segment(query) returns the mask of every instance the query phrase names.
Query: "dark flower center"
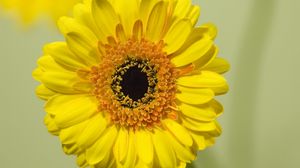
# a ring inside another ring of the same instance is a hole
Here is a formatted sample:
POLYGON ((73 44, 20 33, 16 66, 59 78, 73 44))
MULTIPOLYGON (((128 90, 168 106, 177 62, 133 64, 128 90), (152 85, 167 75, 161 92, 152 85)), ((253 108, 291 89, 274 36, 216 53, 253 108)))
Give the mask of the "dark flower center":
POLYGON ((132 108, 138 107, 141 103, 146 104, 153 100, 153 94, 155 91, 155 87, 157 83, 156 72, 155 68, 146 60, 135 59, 133 58, 128 58, 125 63, 120 66, 116 68, 116 72, 112 76, 112 80, 111 87, 117 98, 121 102, 122 106, 132 108))
POLYGON ((143 73, 141 67, 140 69, 137 65, 132 67, 131 67, 120 77, 123 79, 120 84, 121 88, 122 87, 121 91, 125 96, 129 96, 133 101, 137 101, 142 98, 143 98, 148 89, 149 83, 147 77, 147 75, 144 71, 143 73))

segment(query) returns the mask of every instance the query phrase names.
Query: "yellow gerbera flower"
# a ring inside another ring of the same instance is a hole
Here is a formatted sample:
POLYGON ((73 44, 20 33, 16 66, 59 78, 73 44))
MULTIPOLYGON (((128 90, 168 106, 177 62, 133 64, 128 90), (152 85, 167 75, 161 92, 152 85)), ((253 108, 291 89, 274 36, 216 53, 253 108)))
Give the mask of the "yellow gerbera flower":
POLYGON ((65 153, 79 156, 77 162, 80 167, 90 166, 95 168, 108 167, 156 167, 170 168, 181 167, 195 159, 197 150, 202 150, 214 143, 215 137, 220 135, 221 129, 215 119, 222 113, 223 108, 213 97, 227 92, 228 88, 226 81, 220 74, 228 70, 229 66, 224 59, 217 57, 218 50, 213 41, 216 35, 216 28, 211 24, 206 24, 195 28, 199 14, 199 7, 191 5, 190 0, 92 0, 75 6, 74 13, 74 18, 62 17, 58 23, 60 30, 65 36, 66 42, 56 42, 46 45, 44 49, 44 55, 38 61, 38 68, 34 71, 33 76, 42 83, 36 90, 38 96, 47 101, 45 108, 46 114, 45 123, 50 133, 59 136, 65 153))
POLYGON ((1 6, 5 9, 12 10, 14 10, 18 12, 23 22, 27 24, 32 22, 37 16, 42 15, 49 15, 55 20, 57 20, 60 16, 67 15, 68 15, 75 4, 82 1, 83 0, 0 0, 0 8, 1 6))

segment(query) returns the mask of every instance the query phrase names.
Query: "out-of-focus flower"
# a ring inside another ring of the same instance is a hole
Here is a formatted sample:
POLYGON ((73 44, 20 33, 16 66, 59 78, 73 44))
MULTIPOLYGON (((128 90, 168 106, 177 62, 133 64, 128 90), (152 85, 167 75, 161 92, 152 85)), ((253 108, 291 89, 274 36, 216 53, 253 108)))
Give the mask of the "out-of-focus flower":
POLYGON ((199 15, 199 6, 193 6, 189 0, 92 0, 75 6, 74 13, 74 18, 62 17, 58 23, 60 30, 65 37, 66 42, 56 42, 46 45, 44 49, 44 55, 38 61, 38 67, 33 73, 34 78, 42 83, 36 90, 37 95, 46 101, 45 109, 46 113, 45 123, 50 133, 59 136, 65 153, 79 156, 77 162, 80 167, 92 166, 97 168, 108 167, 163 167, 167 168, 182 167, 196 158, 196 152, 214 144, 215 138, 220 135, 221 129, 215 119, 223 112, 222 105, 214 100, 214 96, 226 93, 228 89, 227 83, 221 74, 229 69, 228 62, 218 56, 218 49, 213 41, 216 35, 216 28, 211 24, 206 24, 195 28, 199 15))
POLYGON ((60 16, 69 15, 73 7, 76 3, 83 1, 81 0, 0 0, 0 7, 4 8, 6 10, 13 11, 19 14, 23 23, 28 24, 30 23, 40 16, 45 15, 49 15, 56 21, 60 16))

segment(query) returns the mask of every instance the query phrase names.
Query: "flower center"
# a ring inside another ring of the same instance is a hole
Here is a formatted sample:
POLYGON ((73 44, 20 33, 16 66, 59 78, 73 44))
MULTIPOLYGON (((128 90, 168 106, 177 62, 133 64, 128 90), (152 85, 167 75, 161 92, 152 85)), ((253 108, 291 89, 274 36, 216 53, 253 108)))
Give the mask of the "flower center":
POLYGON ((142 104, 140 103, 146 104, 152 101, 151 95, 155 92, 155 88, 157 83, 156 72, 153 65, 152 67, 149 62, 144 60, 136 59, 132 58, 128 58, 121 66, 117 67, 116 72, 112 76, 112 80, 111 87, 115 95, 120 102, 122 106, 131 108, 135 108, 142 104), (129 97, 129 99, 125 98, 129 97))
POLYGON ((110 41, 114 42, 107 44, 99 44, 99 50, 103 51, 103 56, 100 64, 91 68, 91 72, 90 79, 94 87, 92 93, 98 99, 99 105, 99 112, 101 112, 109 118, 112 124, 135 130, 142 128, 152 129, 155 125, 160 125, 161 120, 167 117, 176 117, 177 114, 174 114, 174 109, 176 90, 176 79, 179 74, 178 70, 173 67, 166 53, 162 50, 164 46, 163 42, 154 43, 142 38, 140 40, 132 38, 124 42, 120 42, 116 39, 110 41))
POLYGON ((142 72, 142 69, 137 66, 132 66, 134 67, 130 67, 121 77, 123 79, 120 84, 122 88, 121 91, 125 96, 129 96, 133 101, 137 101, 142 98, 143 98, 148 89, 148 85, 149 85, 147 78, 147 74, 144 72, 142 72))

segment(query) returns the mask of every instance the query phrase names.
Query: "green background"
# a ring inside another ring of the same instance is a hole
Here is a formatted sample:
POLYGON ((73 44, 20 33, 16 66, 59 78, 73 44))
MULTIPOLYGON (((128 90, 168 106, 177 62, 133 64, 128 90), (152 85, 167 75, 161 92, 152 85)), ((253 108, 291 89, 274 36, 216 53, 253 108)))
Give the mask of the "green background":
MULTIPOLYGON (((218 26, 219 32, 216 42, 220 49, 220 56, 227 58, 230 62, 232 67, 230 72, 225 75, 232 89, 227 95, 217 98, 224 104, 225 112, 219 119, 223 128, 223 134, 217 141, 215 146, 199 153, 197 161, 192 166, 199 168, 300 168, 300 147, 299 143, 300 135, 299 125, 300 113, 299 107, 300 83, 299 75, 300 71, 300 23, 299 19, 300 13, 300 0, 194 0, 195 4, 200 4, 202 8, 201 17, 199 24, 211 21, 218 26)), ((17 22, 9 17, 0 10, 0 143, 0 167, 11 168, 70 168, 76 167, 74 158, 63 154, 58 139, 48 133, 43 123, 43 102, 34 96, 34 90, 38 83, 32 79, 31 72, 36 66, 36 60, 42 53, 41 49, 45 43, 63 39, 60 34, 46 21, 37 23, 26 30, 19 26, 17 22)))

